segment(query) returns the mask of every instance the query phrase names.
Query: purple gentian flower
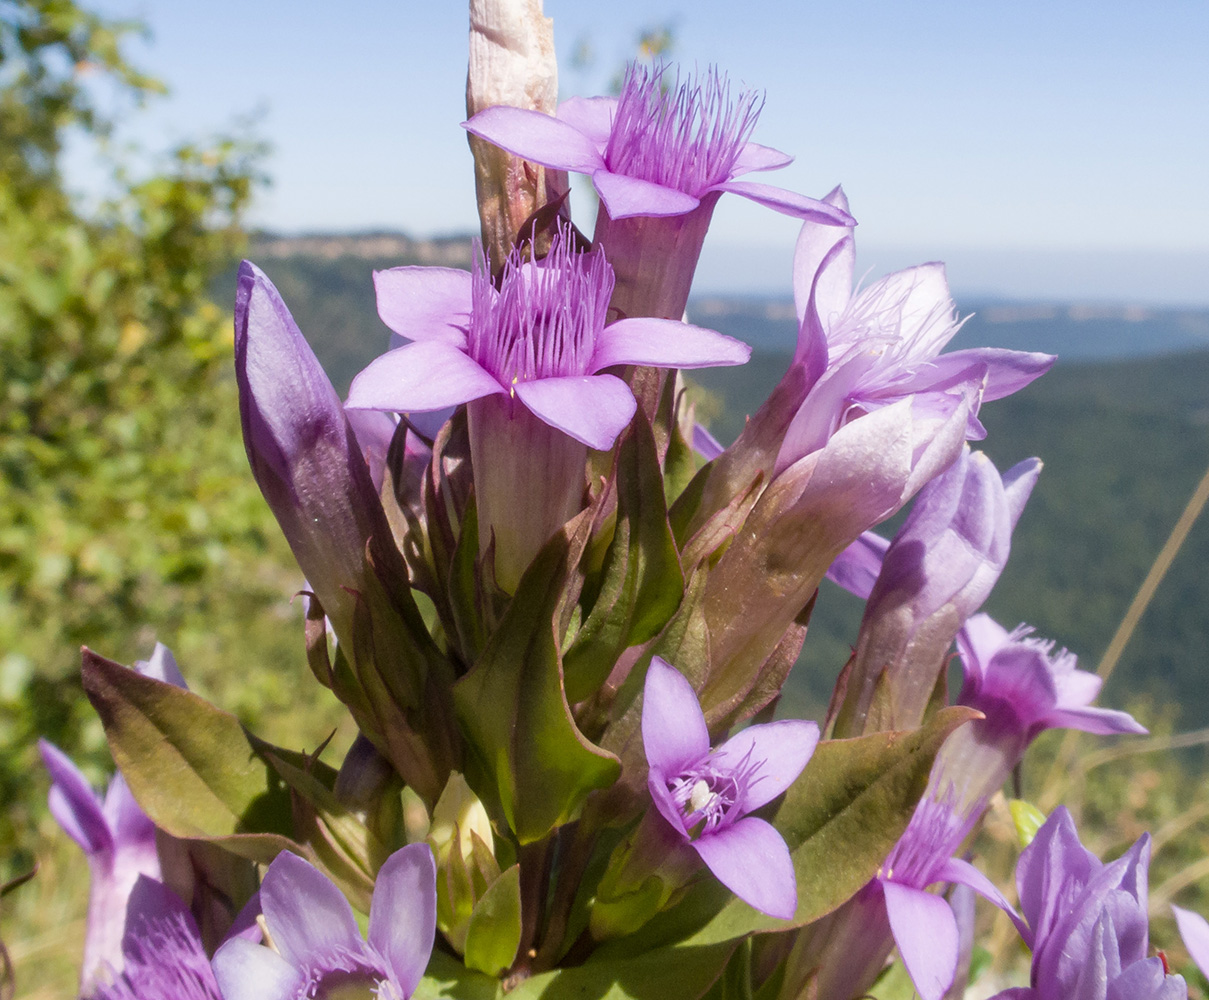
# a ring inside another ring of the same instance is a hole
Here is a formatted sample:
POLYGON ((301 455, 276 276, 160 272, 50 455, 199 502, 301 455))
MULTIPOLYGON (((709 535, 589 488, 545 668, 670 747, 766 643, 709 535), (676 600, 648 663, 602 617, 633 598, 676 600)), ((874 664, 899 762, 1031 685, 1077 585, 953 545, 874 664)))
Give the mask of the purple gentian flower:
POLYGON ((621 364, 684 368, 741 364, 751 355, 748 346, 715 332, 670 320, 637 317, 606 325, 605 316, 613 286, 613 273, 601 252, 577 253, 568 229, 556 233, 547 258, 528 262, 519 248, 508 258, 497 289, 480 258, 472 274, 439 268, 401 268, 375 273, 380 315, 391 328, 414 342, 383 354, 353 380, 347 405, 351 408, 425 412, 467 402, 472 461, 483 551, 494 534, 497 581, 510 592, 540 546, 583 505, 587 449, 609 450, 635 413, 637 403, 625 382, 604 370, 621 364))
POLYGON ((619 277, 613 308, 619 315, 681 317, 714 206, 723 192, 733 192, 789 215, 832 225, 855 224, 845 210, 765 184, 737 179, 747 173, 784 167, 792 160, 785 154, 749 141, 763 101, 751 90, 732 100, 728 82, 715 71, 669 85, 665 66, 649 70, 634 65, 627 71, 619 98, 573 98, 561 104, 556 117, 502 105, 481 111, 464 125, 470 132, 536 164, 589 175, 601 200, 593 243, 604 248, 619 277))
POLYGON ((1063 806, 1053 813, 1018 860, 1016 879, 1022 910, 1027 921, 1025 937, 1033 952, 1029 987, 1004 990, 994 1000, 1185 1000, 1188 989, 1182 977, 1167 974, 1162 959, 1148 957, 1147 874, 1150 850, 1150 835, 1144 835, 1119 859, 1105 865, 1082 846, 1068 811, 1063 806))
POLYGON ((154 879, 140 876, 130 895, 122 947, 124 963, 122 971, 110 980, 99 983, 91 1000, 223 1000, 193 916, 175 893, 154 879))
POLYGON ((1126 712, 1090 707, 1104 682, 1096 674, 1077 669, 1077 656, 1064 649, 1054 652, 1054 642, 1030 637, 1033 629, 1022 625, 1010 633, 984 613, 970 617, 957 636, 957 646, 965 678, 958 703, 978 709, 990 720, 1002 720, 999 725, 1017 731, 1027 742, 1048 728, 1069 728, 1099 735, 1148 732, 1126 712))
MULTIPOLYGON (((975 440, 985 435, 977 418, 979 400, 994 400, 1018 391, 1050 368, 1055 358, 1050 355, 984 348, 939 354, 959 328, 942 263, 929 263, 891 274, 854 291, 855 246, 851 229, 805 221, 799 238, 794 263, 794 290, 800 325, 795 363, 807 368, 813 387, 788 428, 776 461, 777 472, 823 445, 840 426, 864 414, 909 397, 918 420, 950 414, 960 398, 973 399, 966 436, 975 440)), ((846 211, 849 203, 838 186, 824 201, 846 211)))
MULTIPOLYGON (((359 442, 336 392, 271 281, 256 266, 245 260, 239 270, 235 311, 235 361, 244 441, 252 471, 304 574, 342 641, 351 642, 356 595, 368 592, 367 576, 374 573, 366 554, 370 539, 386 541, 392 537, 371 474, 374 446, 359 442)), ((392 544, 375 545, 375 560, 400 560, 392 544)), ((406 576, 401 563, 386 568, 395 576, 406 576)))
POLYGON ((303 1000, 314 997, 375 995, 380 1000, 404 1000, 411 996, 426 969, 436 933, 436 871, 430 847, 420 842, 395 851, 378 872, 370 911, 368 941, 362 937, 350 904, 332 882, 309 863, 289 852, 281 852, 269 867, 261 884, 260 900, 267 929, 276 951, 237 937, 225 943, 214 956, 213 967, 224 1000, 303 1000))
MULTIPOLYGON (((848 689, 849 702, 840 716, 844 736, 860 733, 877 685, 884 685, 893 724, 883 717, 880 729, 918 726, 957 630, 985 601, 1007 562, 1011 535, 1042 467, 1036 458, 1018 464, 1002 477, 988 457, 964 447, 956 462, 921 489, 911 513, 885 553, 865 609, 848 689)), ((875 546, 858 539, 844 574, 855 578, 858 586, 875 559, 875 546)))
POLYGON ((749 814, 784 792, 802 771, 816 747, 820 735, 816 723, 788 720, 748 727, 712 751, 704 717, 689 681, 659 656, 653 657, 645 681, 641 728, 649 769, 648 786, 657 810, 727 888, 756 909, 783 920, 792 917, 797 907, 796 881, 789 849, 780 834, 767 822, 749 814))
POLYGON ((723 192, 733 192, 792 216, 852 224, 848 211, 765 184, 737 180, 742 174, 785 167, 793 158, 781 152, 749 141, 763 103, 754 91, 744 91, 732 102, 728 81, 713 69, 701 81, 691 78, 668 85, 663 65, 650 70, 633 64, 627 70, 619 98, 571 98, 560 105, 556 116, 498 105, 482 111, 463 125, 468 131, 533 163, 590 176, 605 210, 614 221, 638 216, 659 217, 685 215, 723 192))
MULTIPOLYGON (((123 965, 122 941, 126 926, 127 905, 136 884, 142 876, 159 881, 162 871, 156 848, 156 829, 134 798, 120 772, 113 777, 102 801, 73 762, 59 749, 44 739, 39 740, 39 751, 52 780, 48 798, 50 811, 63 830, 81 847, 88 859, 91 879, 80 986, 84 994, 107 974, 120 972, 123 965)), ((139 673, 182 687, 186 686, 170 650, 158 642, 150 660, 134 664, 139 673)))
POLYGON ((927 795, 921 800, 906 830, 865 893, 883 900, 892 936, 921 1000, 940 1000, 952 984, 959 959, 960 933, 952 907, 944 898, 924 890, 938 883, 960 884, 988 899, 1019 923, 1012 907, 989 879, 966 861, 953 856, 978 820, 980 812, 964 813, 957 808, 956 795, 951 789, 939 798, 927 795))

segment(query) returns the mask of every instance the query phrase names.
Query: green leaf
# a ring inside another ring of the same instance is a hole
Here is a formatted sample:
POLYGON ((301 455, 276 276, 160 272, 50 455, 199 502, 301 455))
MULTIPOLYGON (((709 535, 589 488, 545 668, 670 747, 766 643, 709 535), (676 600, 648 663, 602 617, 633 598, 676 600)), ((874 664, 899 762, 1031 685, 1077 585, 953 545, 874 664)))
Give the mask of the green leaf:
POLYGON ((102 722, 115 760, 140 805, 156 824, 172 836, 216 841, 238 855, 261 862, 271 861, 281 849, 300 849, 292 838, 291 803, 288 789, 262 757, 256 744, 235 717, 222 711, 191 692, 147 677, 85 649, 82 668, 84 688, 102 722))
POLYGON ((583 965, 541 974, 524 981, 508 995, 509 1000, 667 1000, 696 1000, 704 995, 721 973, 734 949, 733 941, 708 945, 683 945, 661 948, 629 958, 613 959, 591 959, 583 965))
POLYGON ((491 884, 475 905, 469 923, 465 948, 465 965, 489 975, 497 976, 511 966, 515 959, 521 936, 520 866, 513 865, 491 884))
POLYGON ((1017 834, 1018 844, 1021 849, 1026 847, 1032 842, 1041 826, 1046 822, 1046 816, 1042 811, 1030 802, 1020 799, 1010 799, 1009 808, 1017 834))
POLYGON ((474 667, 453 688, 457 715, 476 763, 493 787, 474 788, 485 803, 494 799, 521 844, 544 838, 552 829, 574 819, 590 791, 612 785, 621 770, 617 758, 590 743, 576 727, 563 688, 557 625, 567 598, 566 590, 586 538, 593 511, 586 511, 546 545, 523 576, 511 604, 474 667))
POLYGON ((439 951, 434 951, 424 975, 411 996, 411 1000, 497 1000, 503 995, 499 981, 467 968, 455 959, 439 951))
POLYGON ((651 427, 639 414, 620 444, 617 462, 617 514, 613 537, 607 553, 599 593, 564 660, 567 696, 572 704, 588 698, 605 681, 624 648, 643 643, 656 635, 677 609, 684 591, 684 579, 668 519, 658 455, 651 427))

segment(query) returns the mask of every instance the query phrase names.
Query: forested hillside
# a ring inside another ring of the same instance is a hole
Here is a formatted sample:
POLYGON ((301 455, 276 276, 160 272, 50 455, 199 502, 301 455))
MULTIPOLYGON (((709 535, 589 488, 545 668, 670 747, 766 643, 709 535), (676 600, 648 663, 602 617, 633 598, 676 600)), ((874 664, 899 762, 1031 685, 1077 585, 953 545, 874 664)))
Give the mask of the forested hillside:
MULTIPOLYGON (((1094 668, 1146 572, 1209 462, 1209 350, 1090 363, 1084 357, 1100 343, 1104 355, 1137 355, 1175 344, 1196 343, 1206 316, 1200 312, 988 306, 959 335, 960 342, 1050 350, 1068 343, 1077 360, 1060 361, 1051 373, 1021 393, 983 408, 989 438, 981 445, 1002 470, 1031 454, 1043 458, 1046 468, 1016 534, 1011 562, 986 609, 1008 627, 1024 621, 1078 653, 1084 666, 1094 668)), ((430 262, 437 251, 452 265, 468 243, 453 239, 434 244, 384 248, 362 242, 356 255, 300 254, 298 242, 281 242, 259 257, 342 392, 358 369, 385 347, 388 332, 373 310, 372 268, 430 262)), ((1208 725, 1209 585, 1202 568, 1209 562, 1209 521, 1195 525, 1114 675, 1107 698, 1114 705, 1140 690, 1177 701, 1183 726, 1208 725)), ((697 371, 693 377, 718 400, 711 426, 723 441, 731 440, 787 367, 795 323, 788 303, 705 299, 689 305, 693 320, 754 343, 756 351, 746 367, 697 371)), ((804 665, 797 679, 798 696, 822 701, 859 623, 860 603, 829 585, 819 599, 804 665)))

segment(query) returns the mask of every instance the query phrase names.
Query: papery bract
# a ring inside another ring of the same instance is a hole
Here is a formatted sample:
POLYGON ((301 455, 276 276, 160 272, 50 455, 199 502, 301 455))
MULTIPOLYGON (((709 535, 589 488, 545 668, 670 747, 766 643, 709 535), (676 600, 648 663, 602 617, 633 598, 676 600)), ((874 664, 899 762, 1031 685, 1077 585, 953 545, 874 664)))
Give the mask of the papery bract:
POLYGON ((656 808, 676 833, 690 845, 720 881, 751 906, 775 917, 790 919, 797 908, 796 881, 788 848, 780 835, 768 822, 748 814, 784 792, 806 766, 820 736, 815 723, 789 720, 748 727, 717 748, 711 750, 705 720, 691 686, 680 673, 656 655, 652 660, 645 680, 642 719, 643 743, 649 767, 648 786, 656 808))
POLYGON ((405 1000, 412 995, 428 963, 436 928, 436 869, 428 844, 412 844, 392 854, 377 874, 369 921, 368 941, 362 937, 349 903, 330 880, 307 862, 289 852, 282 852, 267 870, 259 893, 265 922, 276 951, 240 938, 229 941, 217 951, 212 964, 224 1000, 303 1000, 312 996, 373 995, 383 1000, 405 1000))

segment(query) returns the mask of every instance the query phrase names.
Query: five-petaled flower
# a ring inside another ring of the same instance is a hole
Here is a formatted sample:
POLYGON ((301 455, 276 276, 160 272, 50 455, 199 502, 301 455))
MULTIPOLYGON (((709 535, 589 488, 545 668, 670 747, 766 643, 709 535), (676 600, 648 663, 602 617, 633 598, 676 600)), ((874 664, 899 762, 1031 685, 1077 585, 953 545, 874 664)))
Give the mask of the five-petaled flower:
POLYGON ((367 940, 362 937, 351 907, 338 888, 312 865, 288 851, 280 853, 267 870, 259 892, 264 921, 276 951, 237 937, 225 943, 214 956, 213 967, 224 1000, 301 1000, 305 998, 374 995, 380 1000, 405 1000, 412 995, 427 966, 435 936, 436 918, 436 868, 430 848, 424 843, 405 846, 390 857, 378 873, 372 899, 367 940))
POLYGON ((545 258, 533 262, 520 247, 508 257, 497 287, 480 258, 472 274, 441 268, 400 268, 375 273, 379 314, 390 328, 413 342, 383 354, 353 380, 346 407, 421 413, 466 403, 482 552, 494 541, 496 579, 505 590, 513 591, 527 565, 553 533, 582 508, 587 449, 609 450, 638 408, 632 390, 608 369, 623 365, 686 368, 745 363, 751 348, 719 333, 674 320, 638 317, 605 324, 614 275, 602 252, 578 253, 570 230, 559 229, 545 258))
POLYGON ((796 878, 788 847, 776 829, 766 821, 748 814, 782 794, 804 769, 818 743, 819 729, 814 722, 787 720, 747 727, 716 749, 711 749, 705 719, 691 685, 676 669, 657 656, 652 659, 645 681, 642 720, 643 743, 649 767, 648 786, 655 806, 674 831, 685 839, 719 880, 749 905, 776 918, 792 918, 797 906, 796 878))

